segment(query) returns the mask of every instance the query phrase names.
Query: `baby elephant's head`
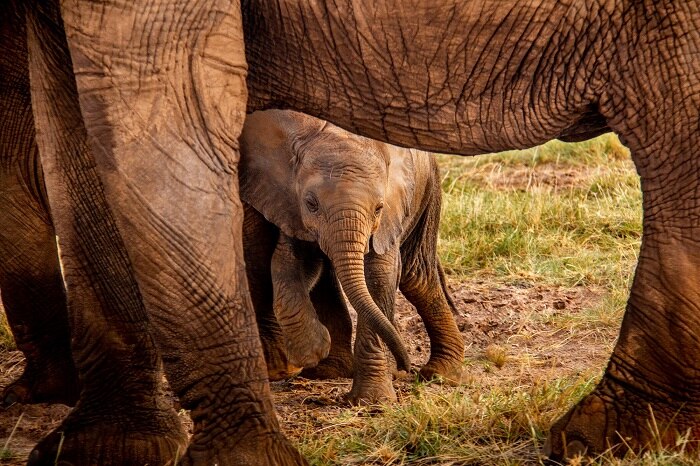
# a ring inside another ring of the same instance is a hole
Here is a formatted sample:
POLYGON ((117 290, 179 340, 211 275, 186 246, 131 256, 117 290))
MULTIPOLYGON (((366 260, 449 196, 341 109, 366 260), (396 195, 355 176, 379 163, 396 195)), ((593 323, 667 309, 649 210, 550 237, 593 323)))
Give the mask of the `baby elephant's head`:
POLYGON ((368 252, 370 244, 370 238, 379 230, 388 194, 389 172, 389 158, 385 145, 354 135, 328 123, 309 131, 301 131, 291 140, 290 149, 293 154, 292 161, 294 173, 294 190, 303 226, 314 238, 329 257, 334 257, 339 253, 338 249, 368 252))
POLYGON ((317 242, 325 253, 333 260, 341 251, 361 251, 366 254, 371 247, 381 255, 395 246, 399 238, 412 181, 401 157, 390 157, 391 146, 352 134, 324 121, 295 112, 273 110, 249 114, 241 138, 241 197, 289 236, 302 240, 317 242))

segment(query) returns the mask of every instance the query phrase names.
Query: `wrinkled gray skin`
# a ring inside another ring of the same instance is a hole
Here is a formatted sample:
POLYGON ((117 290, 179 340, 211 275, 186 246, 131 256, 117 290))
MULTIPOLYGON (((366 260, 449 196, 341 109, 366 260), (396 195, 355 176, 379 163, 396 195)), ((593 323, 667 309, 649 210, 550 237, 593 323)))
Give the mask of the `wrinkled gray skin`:
MULTIPOLYGON (((287 361, 267 359, 268 371, 274 374, 286 368, 288 362, 297 367, 314 368, 330 353, 332 337, 317 315, 311 295, 322 274, 334 274, 358 316, 353 385, 349 397, 352 402, 377 402, 397 399, 391 383, 391 373, 377 327, 381 325, 391 326, 397 287, 409 298, 425 321, 431 339, 431 359, 421 371, 426 378, 438 375, 459 381, 464 343, 452 315, 454 309, 444 284, 444 277, 436 252, 441 200, 440 176, 434 159, 427 153, 388 145, 354 135, 322 120, 291 111, 269 110, 248 115, 241 135, 240 188, 241 199, 258 211, 280 230, 269 261, 273 295, 272 306, 284 338, 287 361)), ((257 248, 262 236, 257 228, 249 233, 244 225, 244 249, 257 248)), ((347 322, 347 310, 341 294, 337 292, 338 318, 347 322)), ((257 267, 269 256, 253 257, 246 252, 247 267, 257 267)), ((259 326, 264 347, 268 331, 264 320, 259 326)), ((400 346, 397 358, 408 357, 400 346)), ((266 291, 253 288, 251 283, 251 295, 266 291)), ((332 355, 331 363, 340 359, 339 355, 332 355)), ((255 308, 258 316, 266 310, 255 308)), ((328 364, 317 372, 331 369, 328 364)))
MULTIPOLYGON (((242 211, 236 179, 239 135, 246 111, 282 106, 320 117, 361 135, 405 146, 466 155, 528 147, 553 139, 580 140, 613 130, 631 150, 642 184, 644 212, 642 247, 619 338, 600 384, 552 427, 548 450, 554 458, 624 444, 636 450, 654 444, 672 445, 678 432, 696 441, 700 436, 700 87, 700 6, 698 0, 549 0, 323 1, 261 0, 131 1, 63 0, 59 10, 53 2, 22 2, 28 11, 14 11, 13 2, 0 2, 0 77, 7 92, 1 93, 2 181, 28 190, 36 173, 16 178, 12 167, 30 166, 32 138, 38 148, 63 268, 68 316, 72 354, 81 384, 80 399, 70 417, 32 452, 31 464, 52 464, 60 441, 61 459, 76 464, 163 464, 177 454, 185 464, 301 464, 301 458, 280 433, 270 398, 263 356, 245 278, 241 240, 242 211), (184 452, 185 437, 175 415, 162 404, 160 360, 171 385, 195 420, 194 434, 184 452), (663 434, 655 439, 648 426, 656 425, 663 434), (11 163, 13 144, 23 152, 11 163)), ((31 307, 7 312, 51 315, 52 311, 31 307)), ((0 268, 13 256, 3 239, 0 268)), ((29 236, 46 226, 17 224, 29 236)), ((41 318, 26 318, 23 325, 41 322, 41 318)), ((27 339, 38 332, 23 329, 27 339)))

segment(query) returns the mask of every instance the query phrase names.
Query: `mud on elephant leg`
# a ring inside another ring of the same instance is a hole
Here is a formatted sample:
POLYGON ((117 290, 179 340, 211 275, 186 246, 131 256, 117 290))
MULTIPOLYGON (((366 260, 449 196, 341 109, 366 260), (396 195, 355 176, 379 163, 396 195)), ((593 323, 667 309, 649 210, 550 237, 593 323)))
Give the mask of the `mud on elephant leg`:
POLYGON ((26 34, 23 21, 3 10, 5 20, 0 23, 0 43, 10 47, 2 49, 5 59, 0 59, 0 214, 2 221, 0 232, 0 287, 4 308, 19 350, 24 353, 26 364, 24 373, 4 390, 0 402, 5 404, 42 402, 74 404, 79 392, 77 373, 70 352, 70 336, 65 296, 56 247, 55 236, 48 210, 42 172, 35 140, 24 38, 26 34), (13 40, 21 37, 23 42, 13 40))
MULTIPOLYGON (((396 401, 396 394, 392 384, 393 374, 396 368, 390 352, 374 331, 366 326, 364 321, 358 316, 357 332, 354 350, 354 374, 352 388, 347 398, 353 404, 387 402, 396 401)), ((365 275, 369 291, 376 304, 393 324, 394 309, 400 264, 398 245, 381 256, 372 250, 365 257, 365 275)))
POLYGON ((279 236, 279 229, 273 224, 269 222, 256 210, 244 202, 243 247, 247 278, 253 306, 255 310, 257 323, 266 363, 269 380, 281 380, 297 375, 302 368, 292 365, 287 356, 285 339, 281 328, 274 313, 273 304, 273 288, 271 274, 271 262, 279 236))
POLYGON ((287 356, 292 364, 306 368, 315 366, 328 355, 331 344, 329 332, 319 321, 310 296, 310 291, 319 279, 323 267, 322 255, 316 246, 311 243, 299 241, 280 233, 278 243, 272 258, 272 273, 274 310, 286 341, 287 356))
POLYGON ((311 299, 320 321, 328 330, 331 338, 330 354, 315 367, 303 370, 301 375, 311 379, 349 378, 353 376, 352 328, 352 322, 347 305, 334 273, 329 259, 324 259, 323 271, 318 282, 311 292, 311 299))

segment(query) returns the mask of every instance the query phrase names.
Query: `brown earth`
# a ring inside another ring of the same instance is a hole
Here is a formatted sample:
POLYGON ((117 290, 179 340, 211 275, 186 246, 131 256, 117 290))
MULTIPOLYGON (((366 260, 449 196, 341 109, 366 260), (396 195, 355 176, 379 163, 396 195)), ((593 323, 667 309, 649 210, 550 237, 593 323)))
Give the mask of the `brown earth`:
MULTIPOLYGON (((515 379, 526 386, 537 381, 603 368, 611 349, 616 332, 608 326, 573 325, 577 316, 596 305, 605 293, 602 289, 585 287, 563 288, 538 285, 504 285, 480 281, 451 282, 450 287, 458 312, 455 318, 467 342, 465 354, 465 383, 496 384, 515 379)), ((326 420, 342 408, 342 395, 350 389, 350 380, 312 381, 299 378, 272 384, 273 394, 283 428, 293 438, 299 438, 311 425, 316 430, 328 427, 326 420)), ((60 405, 44 405, 22 406, 17 405, 0 411, 0 452, 6 444, 13 458, 0 458, 0 464, 23 465, 33 445, 59 423, 70 409, 60 405)), ((429 343, 419 316, 404 298, 397 299, 397 321, 416 369, 428 359, 429 343)), ((16 351, 0 352, 0 390, 21 374, 23 366, 22 354, 16 351)), ((400 399, 411 395, 410 381, 400 380, 395 382, 400 399)))

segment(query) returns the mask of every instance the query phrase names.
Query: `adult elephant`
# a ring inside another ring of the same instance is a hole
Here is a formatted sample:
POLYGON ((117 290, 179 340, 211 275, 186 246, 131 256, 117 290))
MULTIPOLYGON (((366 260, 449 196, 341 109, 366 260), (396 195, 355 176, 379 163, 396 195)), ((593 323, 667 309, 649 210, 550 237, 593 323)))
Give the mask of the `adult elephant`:
POLYGON ((645 447, 654 435, 646 426, 659 425, 660 443, 673 445, 676 433, 700 436, 700 320, 700 159, 697 153, 700 142, 700 3, 664 0, 534 1, 373 1, 299 2, 276 0, 225 1, 125 2, 66 0, 58 7, 47 2, 29 2, 26 35, 7 1, 2 4, 2 75, 20 94, 31 91, 31 107, 1 105, 4 140, 28 140, 33 133, 15 122, 31 120, 36 130, 66 286, 73 354, 82 384, 79 404, 57 433, 44 440, 31 455, 33 464, 52 463, 60 443, 62 459, 77 464, 157 464, 176 454, 189 464, 299 464, 302 460, 279 432, 264 372, 264 363, 246 290, 240 240, 241 211, 235 179, 239 134, 246 109, 288 107, 327 119, 347 129, 397 144, 466 155, 535 145, 555 137, 578 141, 613 129, 631 150, 644 190, 644 231, 640 256, 619 339, 600 385, 551 428, 549 448, 553 456, 598 451, 623 442, 635 449, 645 447), (184 454, 182 435, 158 396, 161 355, 170 384, 193 414, 196 430, 184 454), (243 56, 243 24, 248 48, 243 56), (246 58, 249 76, 246 100, 246 58))

